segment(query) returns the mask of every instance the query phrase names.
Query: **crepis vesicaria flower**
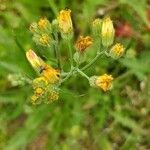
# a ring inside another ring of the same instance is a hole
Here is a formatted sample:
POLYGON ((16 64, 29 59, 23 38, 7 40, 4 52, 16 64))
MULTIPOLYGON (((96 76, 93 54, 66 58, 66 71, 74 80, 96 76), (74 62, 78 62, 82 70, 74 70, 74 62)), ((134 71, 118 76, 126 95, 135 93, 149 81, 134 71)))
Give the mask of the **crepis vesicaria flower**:
POLYGON ((111 45, 112 45, 112 44, 114 40, 114 34, 115 32, 112 20, 108 17, 107 17, 103 19, 102 24, 102 29, 101 33, 102 37, 102 42, 103 46, 107 47, 111 45))
POLYGON ((60 30, 63 34, 69 34, 73 31, 73 27, 71 18, 70 13, 71 15, 71 10, 69 9, 67 10, 62 10, 60 11, 57 19, 58 19, 58 22, 60 30))
POLYGON ((92 45, 93 41, 91 37, 89 36, 85 36, 87 37, 80 36, 75 45, 77 50, 77 51, 81 53, 85 51, 85 49, 92 45))
POLYGON ((112 58, 117 59, 123 55, 125 49, 123 45, 119 43, 116 44, 111 48, 110 53, 109 53, 112 58))
POLYGON ((94 87, 97 87, 101 89, 105 92, 111 89, 112 85, 113 78, 112 75, 104 74, 105 75, 97 76, 92 76, 90 79, 90 85, 94 87))
POLYGON ((96 79, 96 82, 94 83, 104 91, 106 91, 110 90, 111 86, 112 88, 112 83, 113 79, 112 75, 109 75, 105 74, 100 76, 96 79))
POLYGON ((37 24, 40 30, 41 29, 46 29, 49 24, 49 20, 48 22, 47 18, 41 18, 38 22, 37 24))

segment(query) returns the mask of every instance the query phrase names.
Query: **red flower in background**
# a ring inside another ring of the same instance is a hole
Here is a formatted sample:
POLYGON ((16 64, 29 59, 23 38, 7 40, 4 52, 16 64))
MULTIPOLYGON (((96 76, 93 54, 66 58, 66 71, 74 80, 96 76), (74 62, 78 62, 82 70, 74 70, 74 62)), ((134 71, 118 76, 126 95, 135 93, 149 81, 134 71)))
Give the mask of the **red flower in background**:
MULTIPOLYGON (((150 23, 150 8, 148 8, 147 11, 147 18, 150 23)), ((148 26, 147 27, 148 31, 150 31, 150 25, 148 26)))
POLYGON ((117 24, 116 31, 116 36, 119 37, 131 37, 133 34, 133 30, 131 26, 128 22, 124 22, 126 23, 122 23, 118 25, 117 24))

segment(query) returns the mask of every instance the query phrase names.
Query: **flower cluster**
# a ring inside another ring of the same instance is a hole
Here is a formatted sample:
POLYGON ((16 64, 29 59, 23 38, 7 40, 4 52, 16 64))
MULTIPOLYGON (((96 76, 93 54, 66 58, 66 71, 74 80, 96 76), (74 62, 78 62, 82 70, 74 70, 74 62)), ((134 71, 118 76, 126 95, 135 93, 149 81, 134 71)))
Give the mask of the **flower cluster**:
POLYGON ((60 74, 59 71, 53 68, 49 65, 45 63, 42 59, 35 54, 33 50, 30 49, 30 50, 26 52, 26 55, 28 60, 34 69, 38 72, 40 77, 35 78, 32 83, 32 88, 33 86, 34 93, 31 97, 32 103, 35 104, 40 104, 43 100, 45 103, 49 103, 52 102, 56 100, 58 100, 59 96, 59 88, 56 86, 60 78, 60 74))
POLYGON ((40 104, 41 102, 48 103, 58 100, 59 96, 59 89, 62 84, 63 83, 68 80, 71 76, 75 74, 79 74, 84 77, 88 80, 91 87, 95 87, 100 89, 104 91, 104 92, 109 91, 112 87, 112 83, 113 79, 112 75, 104 74, 99 76, 95 75, 88 77, 88 75, 83 72, 90 67, 95 63, 95 61, 99 59, 101 55, 105 55, 114 59, 120 58, 123 54, 125 50, 124 46, 119 43, 112 45, 114 42, 114 35, 115 31, 112 20, 108 16, 103 19, 96 18, 92 23, 91 27, 93 35, 80 36, 73 44, 73 37, 74 33, 73 29, 73 25, 71 17, 71 10, 66 9, 60 11, 56 19, 54 19, 51 24, 46 18, 42 18, 37 22, 31 24, 30 29, 33 34, 33 40, 38 44, 45 46, 50 47, 50 49, 54 51, 58 66, 59 70, 54 68, 44 61, 31 49, 26 52, 26 55, 28 60, 39 76, 33 80, 32 83, 33 91, 33 95, 31 96, 31 100, 33 104, 40 104), (70 70, 67 72, 64 71, 61 64, 62 64, 60 50, 59 40, 64 40, 68 48, 69 57, 70 63, 70 70), (91 46, 97 43, 99 48, 96 52, 96 55, 90 63, 83 65, 83 58, 86 53, 88 48, 93 47, 91 46), (62 37, 60 39, 59 33, 62 37))
POLYGON ((42 77, 39 77, 33 80, 32 85, 34 92, 32 96, 31 95, 31 100, 32 104, 41 104, 43 102, 47 104, 52 102, 58 100, 59 96, 59 89, 54 85, 56 84, 50 84, 47 80, 46 78, 41 76, 42 77))
POLYGON ((42 18, 37 22, 35 22, 30 25, 30 30, 33 34, 33 39, 37 45, 38 44, 44 46, 49 46, 51 45, 53 40, 52 39, 52 28, 50 23, 46 18, 42 18))

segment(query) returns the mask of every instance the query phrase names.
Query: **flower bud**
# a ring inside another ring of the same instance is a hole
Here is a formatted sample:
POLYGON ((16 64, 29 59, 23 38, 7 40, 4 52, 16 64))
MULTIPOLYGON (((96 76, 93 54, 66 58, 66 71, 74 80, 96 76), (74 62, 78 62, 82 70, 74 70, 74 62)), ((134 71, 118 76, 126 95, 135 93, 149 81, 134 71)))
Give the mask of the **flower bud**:
POLYGON ((40 69, 41 63, 38 56, 36 55, 32 49, 31 49, 26 52, 26 56, 28 60, 32 66, 36 71, 40 72, 40 69))
POLYGON ((102 22, 102 33, 101 31, 102 37, 102 42, 103 46, 107 47, 113 44, 114 38, 114 34, 115 32, 114 27, 112 21, 109 17, 105 18, 104 18, 102 22))
POLYGON ((31 103, 34 105, 42 103, 41 102, 38 96, 36 95, 32 95, 31 98, 31 103))
POLYGON ((96 37, 100 37, 101 35, 102 21, 101 19, 95 19, 92 23, 92 31, 94 36, 96 37))
POLYGON ((37 25, 38 24, 39 29, 43 29, 47 28, 47 27, 49 23, 49 22, 46 18, 42 18, 38 21, 37 25))
POLYGON ((51 25, 47 18, 45 17, 46 18, 41 18, 37 23, 38 28, 41 34, 42 31, 43 32, 47 33, 47 34, 52 32, 51 25))
POLYGON ((48 34, 44 34, 38 35, 40 34, 34 34, 33 39, 34 42, 38 45, 50 47, 51 46, 53 42, 51 38, 48 34))
POLYGON ((106 92, 107 91, 111 89, 112 85, 113 77, 111 75, 103 74, 105 75, 98 76, 94 76, 90 78, 90 84, 92 87, 96 87, 100 88, 104 91, 106 92))
POLYGON ((37 104, 41 104, 41 103, 45 97, 45 93, 48 85, 48 82, 46 78, 44 77, 37 77, 39 78, 35 78, 32 82, 32 87, 34 91, 33 90, 34 93, 31 97, 31 103, 35 105, 37 104))
POLYGON ((48 84, 48 80, 43 76, 36 78, 32 81, 32 86, 34 90, 38 88, 44 88, 45 87, 46 88, 48 84))
POLYGON ((72 37, 73 27, 72 22, 70 14, 71 14, 71 10, 69 9, 67 10, 61 10, 57 19, 58 19, 58 23, 61 34, 62 32, 62 37, 65 38, 70 38, 71 35, 72 37))
POLYGON ((58 100, 59 98, 59 93, 56 91, 51 91, 48 96, 49 96, 48 99, 48 103, 50 103, 58 100))
POLYGON ((114 45, 111 49, 109 53, 109 54, 112 58, 117 59, 123 55, 125 49, 124 48, 122 44, 118 43, 114 45))
POLYGON ((54 85, 56 84, 49 84, 48 89, 47 87, 46 98, 44 101, 47 105, 48 104, 58 100, 59 98, 59 89, 54 85))
POLYGON ((91 46, 93 42, 92 38, 89 36, 85 36, 87 37, 80 36, 75 45, 77 50, 79 53, 83 53, 85 50, 87 48, 91 46))
POLYGON ((39 44, 45 46, 50 46, 50 40, 51 40, 49 36, 46 34, 42 34, 40 38, 39 39, 39 44))
POLYGON ((36 22, 34 22, 30 25, 29 29, 32 33, 36 33, 39 32, 38 27, 36 22))
POLYGON ((9 74, 7 77, 8 81, 10 82, 11 86, 15 87, 18 86, 24 86, 25 84, 31 82, 27 79, 29 78, 24 77, 22 74, 18 73, 14 74, 9 74))
POLYGON ((97 78, 97 76, 94 76, 90 77, 89 83, 91 87, 97 87, 95 83, 97 78))

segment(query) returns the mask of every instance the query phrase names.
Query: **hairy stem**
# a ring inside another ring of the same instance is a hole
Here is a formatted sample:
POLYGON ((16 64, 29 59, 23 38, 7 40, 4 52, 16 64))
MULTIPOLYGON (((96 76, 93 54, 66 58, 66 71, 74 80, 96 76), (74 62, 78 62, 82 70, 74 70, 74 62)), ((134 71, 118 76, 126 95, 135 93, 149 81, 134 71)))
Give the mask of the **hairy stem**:
POLYGON ((86 74, 79 69, 77 67, 77 72, 88 80, 90 79, 86 74))
POLYGON ((88 64, 82 68, 80 69, 83 71, 87 69, 93 65, 98 59, 103 53, 104 55, 104 51, 100 52, 98 52, 94 59, 88 64))
POLYGON ((73 66, 73 57, 71 45, 71 40, 67 40, 68 44, 67 42, 69 53, 70 60, 69 58, 71 67, 73 66))
POLYGON ((66 77, 62 80, 61 81, 59 84, 60 85, 70 78, 73 74, 75 68, 71 68, 70 72, 68 73, 67 73, 66 77))

